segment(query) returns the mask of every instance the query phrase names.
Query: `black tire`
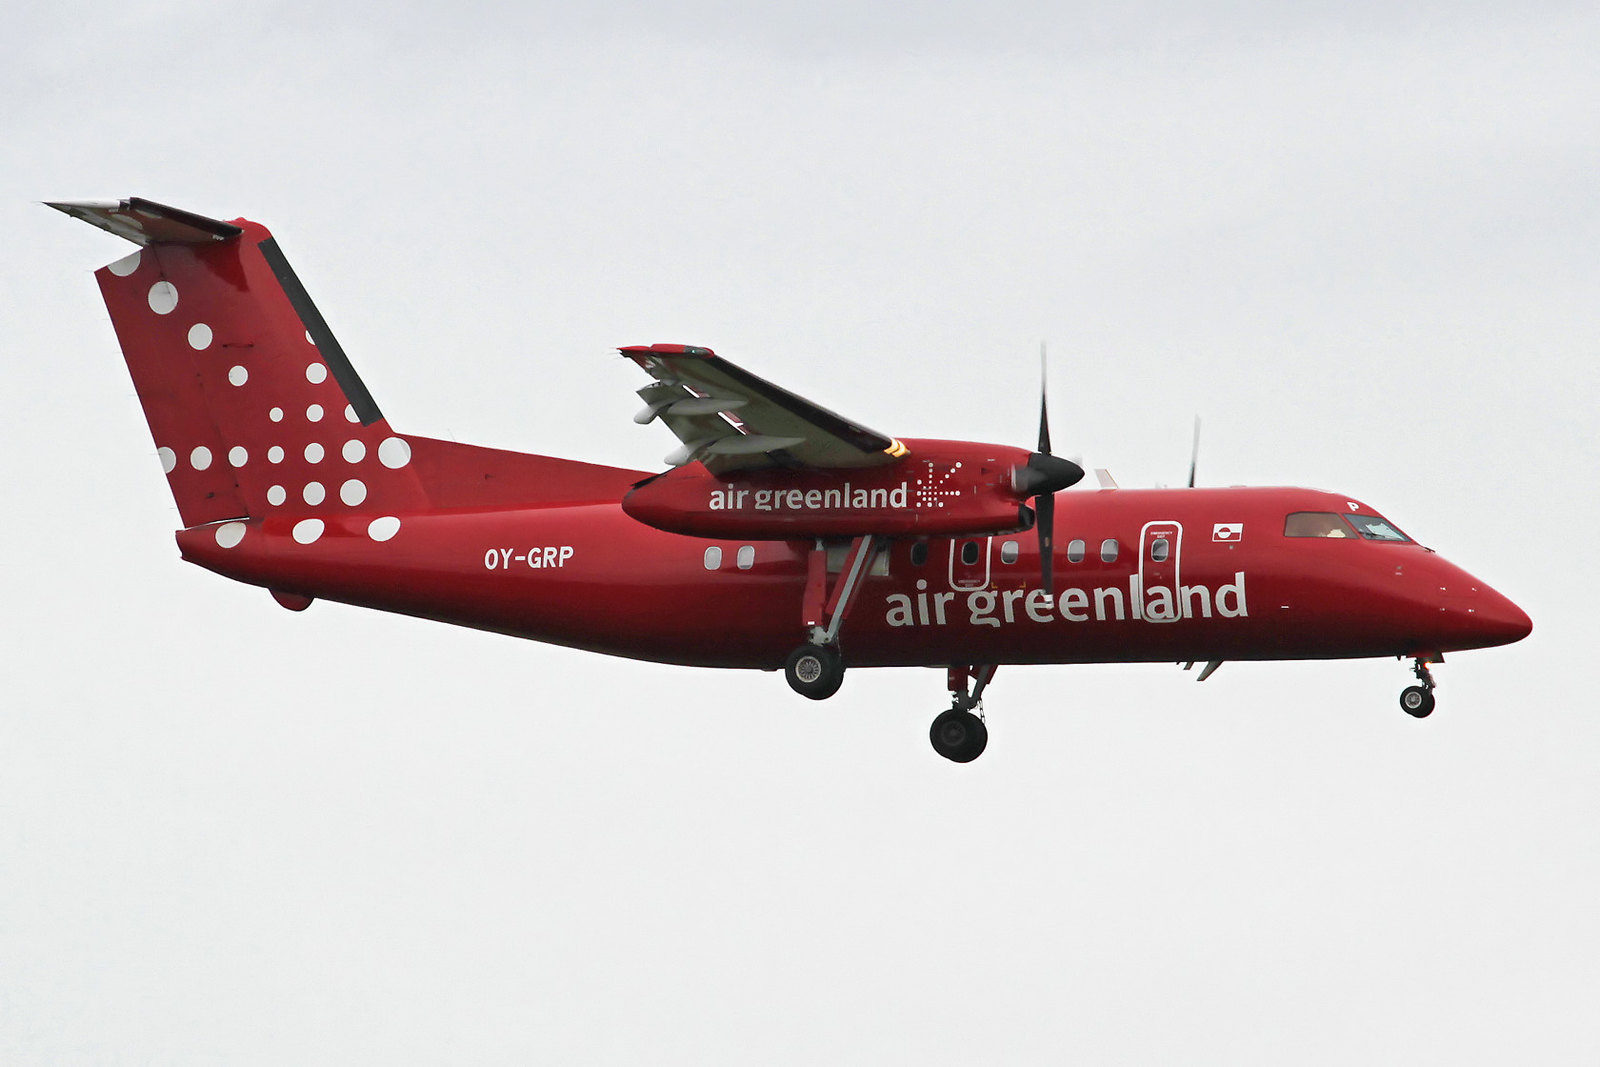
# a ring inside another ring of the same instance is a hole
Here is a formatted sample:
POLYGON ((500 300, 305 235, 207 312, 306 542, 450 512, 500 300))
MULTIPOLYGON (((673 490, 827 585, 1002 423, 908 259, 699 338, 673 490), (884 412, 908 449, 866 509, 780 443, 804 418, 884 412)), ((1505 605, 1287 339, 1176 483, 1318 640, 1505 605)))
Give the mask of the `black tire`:
POLYGON ((965 763, 973 761, 985 750, 988 738, 986 726, 982 720, 970 712, 954 707, 935 718, 930 729, 930 742, 939 755, 954 762, 965 763))
POLYGON ((1424 718, 1431 714, 1435 707, 1435 698, 1431 690, 1423 686, 1411 686, 1404 690, 1399 699, 1400 705, 1406 713, 1416 718, 1424 718))
POLYGON ((807 644, 795 649, 788 657, 785 666, 785 678, 796 693, 814 700, 827 699, 836 693, 841 686, 844 674, 844 664, 840 655, 835 650, 815 644, 807 644))

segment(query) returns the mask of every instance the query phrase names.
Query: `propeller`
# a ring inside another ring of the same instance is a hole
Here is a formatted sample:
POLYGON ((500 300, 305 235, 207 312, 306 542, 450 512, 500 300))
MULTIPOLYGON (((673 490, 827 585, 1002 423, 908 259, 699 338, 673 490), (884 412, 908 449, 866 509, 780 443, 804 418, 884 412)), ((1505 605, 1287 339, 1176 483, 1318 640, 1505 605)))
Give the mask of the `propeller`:
POLYGON ((1041 396, 1038 447, 1025 464, 1012 469, 1013 490, 1020 495, 1032 498, 1038 534, 1042 581, 1045 590, 1053 599, 1054 493, 1077 483, 1085 474, 1077 463, 1054 456, 1051 451, 1047 404, 1046 358, 1044 345, 1041 343, 1041 396))
POLYGON ((1199 444, 1200 440, 1201 420, 1197 414, 1194 421, 1193 440, 1188 484, 1188 488, 1195 488, 1199 444))

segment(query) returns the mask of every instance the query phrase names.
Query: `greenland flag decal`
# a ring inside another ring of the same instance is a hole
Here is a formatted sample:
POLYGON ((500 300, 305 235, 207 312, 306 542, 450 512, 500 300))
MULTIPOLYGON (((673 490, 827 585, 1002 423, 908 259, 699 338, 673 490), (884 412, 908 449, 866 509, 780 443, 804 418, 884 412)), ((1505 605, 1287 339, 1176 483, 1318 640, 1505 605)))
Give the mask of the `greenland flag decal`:
POLYGON ((1214 542, 1237 542, 1242 540, 1243 523, 1238 522, 1232 523, 1214 523, 1212 538, 1214 542))

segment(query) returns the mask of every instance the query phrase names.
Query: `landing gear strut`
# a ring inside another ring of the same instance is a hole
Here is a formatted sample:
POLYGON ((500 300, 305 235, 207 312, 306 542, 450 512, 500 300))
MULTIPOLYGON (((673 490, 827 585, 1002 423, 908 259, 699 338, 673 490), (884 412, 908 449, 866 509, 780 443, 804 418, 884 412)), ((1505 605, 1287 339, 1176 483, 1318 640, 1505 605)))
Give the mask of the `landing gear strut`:
POLYGON ((845 563, 838 580, 829 591, 826 545, 819 540, 807 554, 807 582, 802 604, 802 620, 810 640, 789 653, 785 665, 786 681, 795 692, 814 700, 826 699, 836 693, 843 681, 845 665, 838 648, 839 631, 851 608, 857 600, 873 558, 882 547, 884 538, 872 536, 856 537, 850 544, 845 563))
POLYGON ((997 669, 994 665, 982 665, 974 668, 950 667, 948 675, 953 706, 935 719, 930 729, 930 742, 940 756, 958 763, 966 763, 976 759, 986 748, 988 737, 985 721, 974 710, 981 710, 982 694, 997 669))
POLYGON ((1408 714, 1416 718, 1425 718, 1434 710, 1436 701, 1433 692, 1436 684, 1432 678, 1428 662, 1419 656, 1415 661, 1413 670, 1421 684, 1405 688, 1399 699, 1400 706, 1408 714))

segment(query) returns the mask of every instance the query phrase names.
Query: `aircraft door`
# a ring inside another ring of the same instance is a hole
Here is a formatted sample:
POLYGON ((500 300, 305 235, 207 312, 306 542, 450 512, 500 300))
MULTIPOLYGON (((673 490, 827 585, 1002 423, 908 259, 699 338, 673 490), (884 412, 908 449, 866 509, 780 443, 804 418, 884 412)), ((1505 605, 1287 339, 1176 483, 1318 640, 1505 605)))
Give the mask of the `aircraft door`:
POLYGON ((958 538, 950 541, 950 587, 957 590, 979 590, 987 587, 990 580, 990 556, 993 537, 979 538, 958 538))
POLYGON ((1139 582, 1142 618, 1155 623, 1174 622, 1182 617, 1180 574, 1180 559, 1182 532, 1181 523, 1169 520, 1147 522, 1142 529, 1139 563, 1139 582))

